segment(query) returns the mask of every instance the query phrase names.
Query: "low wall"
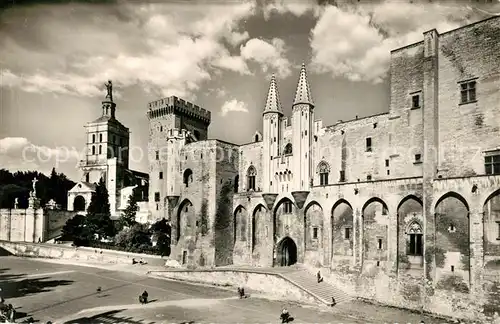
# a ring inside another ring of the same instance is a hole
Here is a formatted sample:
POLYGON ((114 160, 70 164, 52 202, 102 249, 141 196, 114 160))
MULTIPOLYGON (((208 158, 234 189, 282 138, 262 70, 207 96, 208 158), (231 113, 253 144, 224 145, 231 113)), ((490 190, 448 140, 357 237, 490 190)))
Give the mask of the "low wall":
POLYGON ((197 270, 191 271, 187 270, 157 271, 152 271, 151 274, 155 276, 170 279, 221 286, 243 287, 249 290, 271 295, 277 298, 292 301, 311 303, 316 305, 319 303, 314 298, 303 290, 284 278, 277 274, 258 272, 210 269, 211 270, 197 270))
POLYGON ((16 242, 0 241, 0 247, 13 254, 19 256, 31 257, 64 259, 81 261, 94 262, 113 264, 131 264, 133 259, 146 261, 150 265, 159 266, 163 266, 166 260, 158 256, 145 254, 131 253, 119 251, 100 249, 96 249, 88 247, 80 247, 76 248, 63 245, 55 244, 16 242))

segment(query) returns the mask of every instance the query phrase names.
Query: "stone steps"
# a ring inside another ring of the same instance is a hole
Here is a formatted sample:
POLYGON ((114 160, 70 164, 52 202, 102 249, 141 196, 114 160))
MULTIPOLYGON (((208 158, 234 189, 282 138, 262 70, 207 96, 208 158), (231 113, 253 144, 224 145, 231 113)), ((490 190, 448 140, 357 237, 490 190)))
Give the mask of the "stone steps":
POLYGON ((297 270, 297 271, 281 273, 283 277, 294 283, 313 295, 327 305, 331 305, 332 301, 331 297, 334 297, 337 304, 343 303, 344 302, 351 301, 353 298, 346 293, 339 289, 324 281, 318 283, 316 276, 312 274, 306 270, 297 270))

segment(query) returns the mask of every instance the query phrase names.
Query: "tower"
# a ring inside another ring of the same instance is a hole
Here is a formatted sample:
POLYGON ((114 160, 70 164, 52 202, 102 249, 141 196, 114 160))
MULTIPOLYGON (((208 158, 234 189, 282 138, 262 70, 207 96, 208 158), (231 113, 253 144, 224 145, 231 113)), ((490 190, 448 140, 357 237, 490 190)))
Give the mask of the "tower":
POLYGON ((149 209, 151 213, 152 221, 164 218, 169 219, 167 196, 179 196, 182 182, 182 176, 180 168, 180 152, 185 145, 193 142, 207 139, 211 116, 210 112, 182 99, 173 96, 161 99, 149 103, 147 115, 149 122, 148 157, 149 165, 149 209))
POLYGON ((313 171, 311 153, 312 137, 312 133, 314 118, 314 106, 307 77, 305 64, 303 63, 301 68, 292 109, 292 129, 293 127, 292 143, 294 152, 293 157, 293 190, 309 190, 313 171))
POLYGON ((273 175, 275 171, 275 164, 273 159, 278 158, 281 139, 281 118, 283 117, 283 113, 279 97, 278 89, 275 75, 273 73, 271 80, 267 96, 266 103, 263 114, 263 186, 262 190, 265 192, 277 192, 277 183, 273 183, 273 175))
POLYGON ((129 162, 129 129, 119 122, 116 118, 116 104, 113 100, 112 87, 112 82, 108 81, 106 85, 107 90, 107 94, 105 98, 102 102, 102 113, 100 117, 86 125, 86 133, 87 141, 86 145, 87 151, 85 159, 80 162, 80 168, 82 172, 82 177, 81 181, 88 183, 97 183, 102 177, 105 181, 109 196, 111 214, 115 216, 120 197, 119 192, 125 185, 124 182, 125 172, 128 168, 129 162))

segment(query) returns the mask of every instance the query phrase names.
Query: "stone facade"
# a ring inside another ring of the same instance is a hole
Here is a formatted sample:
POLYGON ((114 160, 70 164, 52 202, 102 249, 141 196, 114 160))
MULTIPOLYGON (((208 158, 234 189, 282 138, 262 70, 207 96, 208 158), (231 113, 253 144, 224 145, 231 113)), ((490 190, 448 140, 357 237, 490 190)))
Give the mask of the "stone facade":
MULTIPOLYGON (((110 209, 112 218, 118 218, 126 207, 127 199, 123 200, 123 194, 134 192, 139 201, 147 201, 148 178, 147 174, 129 169, 130 138, 129 129, 119 122, 116 116, 116 104, 113 100, 111 88, 108 88, 108 94, 102 104, 102 115, 86 125, 86 151, 85 158, 79 162, 79 166, 81 173, 81 179, 68 193, 68 211, 73 211, 85 214, 90 202, 92 194, 95 190, 96 183, 103 177, 109 195, 110 209)), ((142 211, 137 219, 149 218, 143 214, 148 211, 142 211)))
POLYGON ((335 280, 350 283, 358 296, 377 300, 394 305, 476 319, 482 311, 489 316, 499 307, 497 292, 500 285, 500 110, 500 42, 500 18, 495 17, 441 34, 434 30, 423 33, 423 41, 391 51, 391 79, 390 106, 387 113, 340 122, 328 127, 314 119, 314 105, 305 67, 301 69, 291 116, 285 117, 281 106, 276 78, 272 78, 263 114, 263 132, 254 136, 251 143, 241 146, 206 139, 210 116, 209 112, 175 97, 159 100, 149 104, 150 134, 150 206, 154 218, 167 217, 173 221, 173 256, 182 263, 193 266, 233 264, 260 266, 279 266, 297 262, 329 270, 335 280))

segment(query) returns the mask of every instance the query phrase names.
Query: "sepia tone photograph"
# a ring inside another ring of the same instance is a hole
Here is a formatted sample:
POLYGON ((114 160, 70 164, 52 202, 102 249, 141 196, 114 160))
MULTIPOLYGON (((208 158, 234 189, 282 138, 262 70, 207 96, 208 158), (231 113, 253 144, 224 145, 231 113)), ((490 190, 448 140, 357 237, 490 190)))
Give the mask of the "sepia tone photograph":
POLYGON ((66 324, 337 323, 410 324, 473 323, 500 324, 500 0, 0 0, 0 324, 66 324))

